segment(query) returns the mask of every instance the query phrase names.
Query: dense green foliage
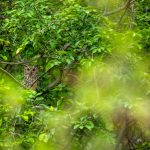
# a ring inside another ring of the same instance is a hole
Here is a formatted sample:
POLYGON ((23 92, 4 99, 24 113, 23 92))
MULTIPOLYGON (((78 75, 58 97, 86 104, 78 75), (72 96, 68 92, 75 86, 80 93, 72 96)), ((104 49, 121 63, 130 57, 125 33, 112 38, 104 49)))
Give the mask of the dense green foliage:
POLYGON ((135 20, 137 24, 138 28, 139 30, 140 28, 140 32, 142 36, 142 41, 141 39, 142 44, 141 44, 145 51, 148 52, 150 51, 150 50, 149 46, 150 47, 149 43, 150 45, 149 39, 150 41, 150 29, 149 25, 150 21, 150 13, 149 15, 150 4, 148 0, 145 0, 141 1, 137 1, 136 3, 136 7, 135 14, 136 12, 135 20))
MULTIPOLYGON (((148 101, 150 94, 149 53, 150 49, 149 40, 150 33, 149 22, 150 17, 148 12, 150 7, 148 0, 136 0, 135 2, 132 23, 127 20, 121 24, 116 23, 116 19, 104 16, 101 10, 96 7, 90 5, 82 0, 16 0, 12 1, 4 1, 0 2, 1 6, 0 13, 0 21, 1 25, 0 32, 0 126, 0 149, 13 150, 26 150, 30 149, 41 150, 58 150, 62 149, 73 150, 105 150, 112 149, 133 150, 131 149, 141 150, 150 149, 149 130, 147 123, 147 119, 149 118, 148 101), (129 125, 126 133, 130 132, 131 146, 123 142, 127 139, 120 139, 116 128, 120 129, 124 124, 121 122, 114 123, 113 118, 116 114, 122 114, 122 112, 116 112, 118 105, 132 112, 133 111, 138 124, 129 125), (24 76, 23 69, 24 64, 38 67, 38 85, 36 91, 24 88, 20 86, 24 76), (127 23, 135 25, 129 29, 124 28, 127 23)), ((125 15, 125 19, 131 17, 125 15)))

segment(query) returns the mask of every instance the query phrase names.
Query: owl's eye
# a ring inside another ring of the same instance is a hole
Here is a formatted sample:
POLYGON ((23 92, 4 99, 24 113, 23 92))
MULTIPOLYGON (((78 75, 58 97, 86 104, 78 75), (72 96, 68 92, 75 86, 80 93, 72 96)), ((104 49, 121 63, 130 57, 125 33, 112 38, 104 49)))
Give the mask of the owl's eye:
POLYGON ((28 69, 27 67, 27 71, 30 71, 29 67, 28 69))
POLYGON ((33 68, 32 71, 35 71, 35 68, 33 68))

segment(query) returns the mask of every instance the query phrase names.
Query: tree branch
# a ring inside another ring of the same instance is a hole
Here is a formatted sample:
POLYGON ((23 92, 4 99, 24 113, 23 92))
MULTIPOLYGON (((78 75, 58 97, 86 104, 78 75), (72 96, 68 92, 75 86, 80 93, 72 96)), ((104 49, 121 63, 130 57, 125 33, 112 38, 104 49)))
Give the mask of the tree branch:
POLYGON ((102 15, 107 16, 112 15, 119 12, 123 10, 129 6, 135 1, 133 0, 128 0, 123 6, 115 10, 108 12, 107 12, 102 15))
MULTIPOLYGON (((57 78, 57 79, 48 85, 48 88, 51 88, 58 84, 61 80, 62 74, 57 78)), ((51 68, 45 72, 41 75, 34 81, 30 87, 31 87, 40 79, 51 69, 53 68, 51 68)))
POLYGON ((57 85, 61 80, 62 75, 61 74, 58 78, 57 76, 57 79, 48 85, 48 88, 51 88, 57 85))
POLYGON ((2 64, 15 65, 24 64, 28 63, 28 61, 18 62, 5 62, 0 60, 0 64, 2 64))
POLYGON ((34 81, 30 87, 31 87, 41 78, 47 73, 50 69, 48 70, 42 74, 34 81))
POLYGON ((8 72, 0 67, 0 71, 12 79, 16 84, 25 89, 28 89, 18 81, 8 72))

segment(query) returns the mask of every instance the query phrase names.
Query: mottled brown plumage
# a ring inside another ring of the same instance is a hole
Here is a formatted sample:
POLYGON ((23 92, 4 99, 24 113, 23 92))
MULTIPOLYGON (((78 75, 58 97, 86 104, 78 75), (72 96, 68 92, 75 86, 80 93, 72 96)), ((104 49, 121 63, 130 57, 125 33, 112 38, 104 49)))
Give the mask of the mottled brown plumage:
POLYGON ((33 66, 27 66, 27 64, 24 68, 24 84, 27 88, 31 88, 31 89, 35 90, 37 86, 37 82, 35 82, 37 79, 37 67, 33 66))

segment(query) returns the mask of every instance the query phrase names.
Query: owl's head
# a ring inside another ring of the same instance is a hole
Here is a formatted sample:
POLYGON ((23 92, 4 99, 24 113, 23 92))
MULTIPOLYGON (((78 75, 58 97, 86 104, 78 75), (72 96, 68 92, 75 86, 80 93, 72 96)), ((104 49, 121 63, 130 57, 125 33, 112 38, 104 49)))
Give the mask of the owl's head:
POLYGON ((29 66, 27 64, 24 68, 24 73, 32 76, 33 75, 37 73, 37 67, 35 66, 29 66))

